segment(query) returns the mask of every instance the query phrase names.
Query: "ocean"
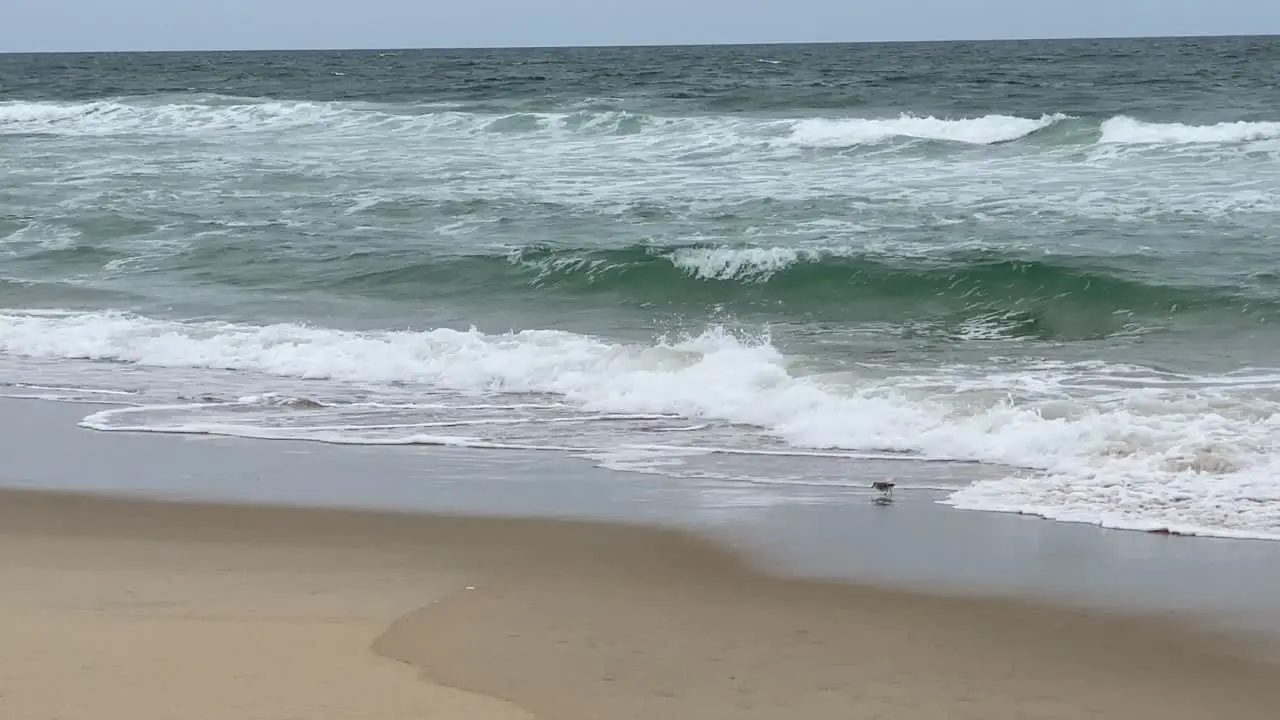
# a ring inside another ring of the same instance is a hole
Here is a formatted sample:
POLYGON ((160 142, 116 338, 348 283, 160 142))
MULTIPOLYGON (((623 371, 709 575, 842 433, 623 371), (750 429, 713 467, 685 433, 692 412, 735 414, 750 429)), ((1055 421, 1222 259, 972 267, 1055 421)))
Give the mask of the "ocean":
POLYGON ((737 490, 741 503, 806 501, 889 477, 905 492, 940 489, 957 508, 1022 513, 1117 528, 1280 539, 1280 38, 1217 38, 921 44, 487 50, 0 55, 0 390, 7 395, 89 403, 83 425, 97 430, 204 434, 371 445, 443 445, 569 453, 611 469, 737 490))

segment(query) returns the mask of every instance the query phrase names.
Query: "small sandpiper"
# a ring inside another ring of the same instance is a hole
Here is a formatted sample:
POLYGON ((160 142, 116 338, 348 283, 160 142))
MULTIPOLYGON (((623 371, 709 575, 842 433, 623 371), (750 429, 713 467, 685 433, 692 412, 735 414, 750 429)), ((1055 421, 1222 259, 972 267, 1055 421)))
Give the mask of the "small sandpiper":
POLYGON ((896 483, 886 480, 872 482, 872 488, 882 493, 887 496, 891 496, 896 483))

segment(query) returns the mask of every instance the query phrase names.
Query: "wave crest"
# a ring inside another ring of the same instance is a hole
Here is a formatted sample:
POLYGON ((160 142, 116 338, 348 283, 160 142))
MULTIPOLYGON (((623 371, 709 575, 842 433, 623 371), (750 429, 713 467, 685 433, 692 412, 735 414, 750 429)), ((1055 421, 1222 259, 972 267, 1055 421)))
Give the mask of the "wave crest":
POLYGON ((896 138, 905 138, 984 145, 1016 141, 1067 119, 1067 115, 1059 114, 1045 115, 1037 119, 1000 115, 988 115, 976 118, 960 119, 943 119, 905 114, 895 119, 807 119, 796 122, 791 138, 797 144, 815 147, 845 147, 854 145, 879 143, 896 138))
MULTIPOLYGON (((939 302, 996 314, 1023 313, 1048 303, 1090 315, 1089 309, 1113 318, 1121 312, 1164 313, 1214 307, 1250 306, 1255 313, 1274 310, 1273 299, 1240 295, 1236 289, 1192 288, 1161 284, 1135 270, 1129 272, 1090 265, 1086 260, 1063 258, 1017 259, 976 250, 906 257, 888 256, 848 247, 770 247, 692 246, 672 248, 636 247, 608 251, 562 250, 537 247, 522 249, 508 256, 506 262, 525 273, 510 278, 542 289, 584 293, 601 291, 660 296, 674 303, 686 298, 693 303, 751 301, 783 302, 798 312, 824 306, 857 310, 856 301, 892 301, 904 308, 939 302)), ((497 258, 475 257, 457 261, 470 267, 450 269, 486 278, 487 287, 499 286, 497 258)), ((416 283, 413 270, 399 280, 416 283)), ((382 275, 375 283, 396 280, 382 275)))
POLYGON ((992 145, 1019 141, 1070 121, 1075 129, 1067 134, 1068 142, 1081 142, 1093 137, 1099 144, 1128 145, 1228 144, 1280 139, 1280 122, 1226 122, 1210 125, 1145 122, 1122 114, 1099 123, 1096 135, 1078 131, 1085 121, 1060 113, 1047 113, 1037 118, 995 114, 964 118, 942 118, 908 114, 882 118, 828 117, 770 118, 733 115, 665 117, 604 107, 561 112, 466 112, 452 106, 436 104, 296 101, 199 95, 101 99, 92 102, 0 101, 0 132, 69 135, 248 133, 306 129, 327 133, 432 133, 462 136, 548 134, 555 136, 644 136, 667 141, 681 140, 694 149, 705 144, 830 149, 882 144, 898 140, 918 140, 966 145, 992 145))
POLYGON ((1271 294, 1249 294, 1238 288, 1185 287, 1160 283, 1137 268, 1129 270, 1091 265, 1084 259, 1054 258, 1022 260, 975 250, 909 257, 887 256, 849 247, 741 247, 726 246, 638 247, 609 250, 523 248, 504 256, 455 257, 332 276, 321 282, 325 290, 406 300, 480 287, 506 302, 590 302, 597 296, 628 306, 700 314, 712 306, 745 318, 798 317, 847 322, 882 322, 910 328, 911 334, 942 335, 964 339, 1007 337, 1051 339, 1097 338, 1156 329, 1177 313, 1226 311, 1265 319, 1280 315, 1280 299, 1271 294))
POLYGON ((0 130, 93 136, 126 133, 193 134, 212 132, 258 132, 312 127, 332 131, 377 129, 386 132, 421 132, 521 134, 535 132, 588 135, 628 135, 655 133, 705 141, 709 137, 731 137, 747 143, 779 142, 804 147, 839 147, 879 143, 896 138, 917 139, 987 145, 1019 139, 1065 119, 1061 114, 1034 119, 997 115, 966 119, 943 119, 907 115, 889 119, 755 118, 733 116, 661 117, 613 109, 580 110, 573 112, 471 113, 430 105, 292 101, 208 96, 181 96, 169 98, 126 98, 85 102, 0 102, 0 130))
POLYGON ((1157 123, 1145 122, 1126 116, 1118 116, 1102 123, 1100 143, 1108 144, 1165 145, 1208 144, 1228 144, 1280 139, 1280 122, 1228 122, 1199 126, 1176 123, 1157 123))

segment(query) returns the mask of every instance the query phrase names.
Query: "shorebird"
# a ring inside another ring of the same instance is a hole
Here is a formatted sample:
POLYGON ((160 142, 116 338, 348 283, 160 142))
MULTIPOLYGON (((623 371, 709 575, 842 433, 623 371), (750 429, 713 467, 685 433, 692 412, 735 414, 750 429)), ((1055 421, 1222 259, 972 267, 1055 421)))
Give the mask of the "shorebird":
POLYGON ((872 482, 872 488, 882 493, 887 496, 891 496, 896 483, 886 480, 872 482))

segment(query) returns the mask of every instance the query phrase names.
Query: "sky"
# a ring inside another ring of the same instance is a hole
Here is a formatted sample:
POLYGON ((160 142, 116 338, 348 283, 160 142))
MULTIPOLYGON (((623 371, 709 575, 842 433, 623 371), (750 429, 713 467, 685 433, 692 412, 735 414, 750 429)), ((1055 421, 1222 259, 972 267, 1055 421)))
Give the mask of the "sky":
POLYGON ((0 0, 0 52, 63 51, 472 47, 864 41, 1243 34, 1280 34, 1280 0, 897 0, 109 0, 0 0))

